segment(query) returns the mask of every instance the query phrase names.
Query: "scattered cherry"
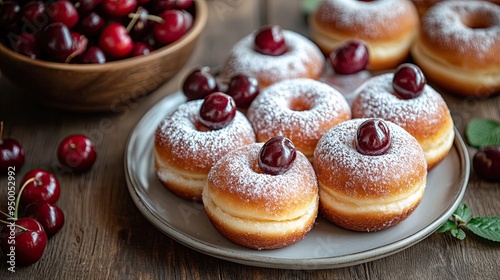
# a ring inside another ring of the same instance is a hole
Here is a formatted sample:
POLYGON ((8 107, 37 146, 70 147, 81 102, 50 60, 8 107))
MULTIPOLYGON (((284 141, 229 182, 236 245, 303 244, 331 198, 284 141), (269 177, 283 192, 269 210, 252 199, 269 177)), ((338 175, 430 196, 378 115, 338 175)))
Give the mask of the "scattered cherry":
POLYGON ((226 94, 219 92, 214 92, 205 97, 204 101, 200 109, 200 115, 199 122, 203 125, 210 129, 215 130, 220 129, 227 126, 233 119, 236 113, 236 105, 233 98, 226 94))
POLYGON ((272 25, 268 26, 265 26, 259 29, 256 34, 254 41, 254 49, 258 52, 263 54, 268 55, 276 56, 281 55, 288 51, 288 47, 286 43, 282 28, 277 25, 272 25))
POLYGON ((64 0, 58 0, 53 2, 46 7, 47 13, 49 17, 50 22, 57 22, 62 23, 69 28, 74 27, 77 23, 79 19, 79 15, 76 9, 70 1, 64 0))
POLYGON ((255 77, 242 74, 239 74, 231 77, 228 87, 227 92, 228 95, 232 96, 235 101, 237 107, 244 108, 248 108, 251 103, 260 92, 259 83, 255 77))
POLYGON ((57 150, 57 156, 60 163, 68 167, 77 172, 82 172, 87 170, 91 168, 94 163, 96 159, 96 152, 94 143, 90 139, 84 135, 78 134, 73 134, 75 135, 70 135, 64 138, 60 143, 57 150))
POLYGON ((200 68, 194 69, 186 78, 183 83, 182 88, 184 94, 188 100, 200 99, 204 98, 211 93, 218 91, 218 86, 215 78, 212 74, 210 68, 205 66, 200 68))
POLYGON ((494 182, 500 182, 500 146, 487 146, 479 149, 476 153, 473 158, 473 165, 474 169, 478 176, 486 180, 494 182))
POLYGON ((58 206, 44 202, 31 202, 23 211, 20 217, 25 217, 32 218, 39 222, 43 227, 48 237, 55 235, 64 225, 64 214, 62 210, 58 206))
POLYGON ((85 64, 94 64, 92 63, 102 64, 106 62, 106 59, 105 55, 99 47, 95 46, 91 46, 81 55, 80 59, 80 63, 85 64))
POLYGON ((368 64, 369 60, 369 53, 368 49, 366 45, 363 41, 359 40, 350 40, 343 43, 332 52, 331 52, 329 56, 331 64, 333 68, 337 73, 344 74, 353 74, 365 70, 368 64))
POLYGON ((124 26, 118 23, 111 23, 103 29, 99 38, 99 45, 102 50, 113 58, 123 58, 128 56, 131 52, 133 48, 133 42, 131 38, 127 32, 124 26))
POLYGON ((41 224, 32 218, 22 218, 17 220, 11 225, 9 224, 4 226, 0 232, 0 247, 3 253, 8 257, 13 254, 15 254, 15 265, 29 265, 38 261, 42 256, 47 243, 47 236, 41 224), (11 239, 15 241, 15 251, 10 250, 13 247, 11 239), (9 238, 13 231, 14 233, 14 239, 9 238))
POLYGON ((264 173, 272 175, 279 175, 284 173, 289 170, 293 163, 296 157, 296 149, 292 141, 285 137, 281 136, 277 136, 268 140, 262 147, 259 152, 258 163, 259 166, 264 173))
POLYGON ((191 28, 193 21, 191 14, 183 10, 171 9, 173 10, 167 10, 158 15, 163 19, 164 23, 155 23, 153 30, 155 37, 157 41, 163 44, 168 44, 173 42, 177 40, 187 33, 187 31, 191 28))
POLYGON ((394 89, 399 97, 403 99, 408 99, 415 98, 422 94, 424 87, 426 84, 426 79, 419 67, 413 64, 409 63, 405 63, 400 65, 397 69, 394 75, 392 83, 394 89))
POLYGON ((23 207, 33 202, 46 202, 52 204, 56 203, 60 196, 60 185, 56 177, 51 173, 45 170, 41 169, 33 169, 25 174, 21 180, 21 185, 26 185, 23 190, 20 196, 20 203, 23 207))
POLYGON ((391 137, 389 129, 386 123, 381 119, 370 119, 365 121, 359 126, 355 140, 355 144, 357 151, 365 155, 376 156, 384 154, 388 151, 391 146, 391 137))
POLYGON ((8 168, 13 167, 16 169, 12 171, 18 171, 19 167, 20 169, 24 163, 25 159, 25 155, 24 150, 20 143, 16 140, 12 138, 3 138, 3 122, 0 122, 0 170, 2 175, 7 174, 8 168))

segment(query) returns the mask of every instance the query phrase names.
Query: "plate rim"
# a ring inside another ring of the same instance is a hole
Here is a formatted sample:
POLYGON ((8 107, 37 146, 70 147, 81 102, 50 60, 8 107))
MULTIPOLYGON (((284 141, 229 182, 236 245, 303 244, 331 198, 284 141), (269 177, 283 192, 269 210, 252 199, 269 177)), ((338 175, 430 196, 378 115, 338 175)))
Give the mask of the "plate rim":
MULTIPOLYGON (((204 254, 221 259, 246 265, 271 268, 299 270, 310 270, 340 268, 368 262, 386 257, 404 250, 423 240, 435 232, 453 213, 461 202, 467 188, 470 174, 470 160, 466 146, 457 128, 454 127, 455 136, 453 146, 457 151, 460 162, 459 190, 450 207, 430 224, 411 235, 399 240, 374 248, 346 255, 331 257, 322 257, 306 259, 259 256, 259 261, 252 256, 246 256, 241 252, 221 249, 214 245, 184 234, 181 230, 163 222, 144 202, 134 185, 129 168, 128 158, 134 133, 138 127, 152 116, 169 101, 180 97, 182 91, 176 91, 162 98, 145 113, 131 130, 126 142, 124 154, 124 163, 125 177, 129 193, 134 203, 141 213, 152 225, 177 242, 187 247, 204 254)), ((181 102, 171 105, 177 107, 181 102)))

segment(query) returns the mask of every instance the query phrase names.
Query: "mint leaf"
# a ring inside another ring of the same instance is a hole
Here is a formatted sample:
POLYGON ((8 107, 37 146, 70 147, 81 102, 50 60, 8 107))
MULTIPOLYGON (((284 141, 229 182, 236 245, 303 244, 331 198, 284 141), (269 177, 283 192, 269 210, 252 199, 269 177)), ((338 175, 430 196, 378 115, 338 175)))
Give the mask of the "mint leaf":
POLYGON ((452 220, 448 220, 448 221, 444 223, 441 227, 437 229, 437 232, 442 233, 450 231, 457 228, 457 224, 453 221, 452 220))
POLYGON ((466 224, 470 219, 472 215, 472 213, 471 211, 466 204, 462 203, 460 203, 460 204, 454 212, 453 217, 453 219, 459 223, 460 224, 466 224))
POLYGON ((466 234, 462 229, 456 228, 458 229, 453 229, 451 230, 451 234, 458 239, 461 240, 465 239, 466 235, 466 234))
POLYGON ((490 119, 472 119, 468 124, 465 133, 467 141, 471 146, 478 148, 486 146, 496 146, 500 145, 500 123, 494 120, 490 119))
POLYGON ((500 242, 500 217, 474 217, 467 223, 466 227, 475 234, 486 239, 497 242, 500 242))

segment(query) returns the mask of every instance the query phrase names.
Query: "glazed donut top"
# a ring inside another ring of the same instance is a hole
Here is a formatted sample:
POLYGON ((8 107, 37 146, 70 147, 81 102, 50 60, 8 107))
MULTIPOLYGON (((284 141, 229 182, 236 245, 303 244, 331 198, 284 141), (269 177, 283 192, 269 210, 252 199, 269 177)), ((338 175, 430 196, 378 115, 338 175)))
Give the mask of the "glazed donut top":
POLYGON ((342 122, 323 135, 316 148, 314 158, 314 165, 318 178, 321 178, 320 186, 336 186, 337 190, 354 197, 365 198, 372 197, 385 197, 412 189, 416 183, 420 181, 422 177, 426 175, 426 164, 424 154, 416 139, 399 126, 389 121, 386 121, 391 137, 391 146, 385 154, 377 156, 370 156, 359 153, 354 145, 358 127, 367 119, 360 118, 342 122), (419 174, 407 175, 417 169, 419 174))
POLYGON ((500 67, 500 6, 484 1, 444 1, 435 5, 427 11, 422 20, 421 38, 426 47, 432 50, 438 51, 440 56, 449 61, 454 61, 453 65, 458 65, 465 67, 483 68, 488 65, 495 65, 496 68, 500 67))
MULTIPOLYGON (((228 74, 245 73, 249 74, 260 73, 274 76, 272 80, 281 80, 291 78, 302 77, 311 71, 304 62, 308 62, 319 61, 324 62, 324 57, 318 47, 307 38, 295 32, 288 30, 283 30, 283 35, 288 46, 288 51, 281 55, 273 56, 262 54, 254 50, 254 40, 255 34, 249 34, 234 45, 228 58, 223 68, 223 74, 228 75, 228 74)), ((318 69, 318 77, 323 68, 322 64, 318 69)))
POLYGON ((220 157, 236 147, 242 146, 250 140, 255 143, 255 134, 251 125, 246 118, 241 112, 237 111, 235 116, 231 123, 227 126, 217 130, 201 131, 197 129, 196 125, 198 121, 199 112, 204 100, 194 100, 182 104, 173 111, 161 122, 156 131, 155 145, 168 152, 161 153, 162 159, 168 162, 174 166, 189 161, 193 161, 197 164, 183 166, 186 170, 193 171, 198 171, 202 169, 208 172, 211 167, 220 157))
POLYGON ((356 0, 323 0, 319 6, 316 13, 316 22, 321 26, 326 29, 334 28, 336 32, 342 32, 346 35, 356 35, 355 37, 373 40, 382 40, 386 38, 392 38, 394 34, 398 34, 413 26, 406 22, 405 18, 407 18, 408 10, 416 15, 416 10, 413 4, 406 0, 381 0, 369 2, 365 2, 356 0))
POLYGON ((353 103, 352 110, 354 117, 361 116, 368 118, 382 118, 393 122, 405 128, 410 134, 419 136, 418 138, 426 139, 439 130, 442 124, 447 118, 449 111, 441 95, 428 85, 425 85, 424 89, 421 95, 415 98, 409 99, 401 99, 396 95, 392 85, 393 73, 387 73, 372 78, 365 84, 353 103))

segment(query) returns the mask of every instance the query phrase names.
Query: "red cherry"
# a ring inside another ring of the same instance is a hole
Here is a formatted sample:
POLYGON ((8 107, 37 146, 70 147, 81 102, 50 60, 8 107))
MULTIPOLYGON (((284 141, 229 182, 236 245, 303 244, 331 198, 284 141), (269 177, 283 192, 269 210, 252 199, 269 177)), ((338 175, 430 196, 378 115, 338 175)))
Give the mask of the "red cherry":
POLYGON ((147 55, 153 50, 152 47, 147 44, 143 42, 137 42, 133 44, 135 45, 134 46, 130 56, 133 57, 138 56, 147 55))
POLYGON ((46 202, 52 204, 56 203, 60 196, 60 185, 56 177, 51 173, 45 170, 41 169, 34 169, 24 175, 22 179, 20 184, 21 186, 26 185, 20 195, 20 204, 25 206, 33 202, 46 202))
POLYGON ((90 12, 90 13, 84 16, 80 21, 77 26, 77 30, 84 35, 88 37, 92 37, 98 35, 104 27, 105 26, 105 22, 103 18, 98 14, 94 12, 90 12))
POLYGON ((15 28, 17 24, 17 22, 20 16, 20 13, 21 9, 19 4, 14 1, 2 1, 4 2, 0 2, 0 28, 3 28, 7 30, 11 30, 15 28))
POLYGON ((59 22, 55 22, 50 24, 46 26, 40 35, 40 43, 43 50, 48 54, 51 59, 55 61, 62 62, 66 61, 69 56, 74 52, 75 44, 69 28, 64 24, 59 22))
POLYGON ((9 167, 16 168, 12 171, 16 171, 21 168, 24 163, 25 159, 25 155, 24 150, 20 143, 16 140, 11 138, 7 138, 3 139, 2 137, 3 133, 3 122, 0 122, 0 168, 1 174, 7 174, 9 167))
POLYGON ((177 8, 180 9, 185 9, 185 10, 190 8, 193 4, 193 0, 176 0, 175 3, 177 8))
POLYGON ((205 97, 203 104, 200 109, 200 115, 199 122, 203 125, 210 129, 215 130, 223 128, 227 126, 233 119, 236 113, 236 105, 232 97, 226 94, 219 92, 214 92, 205 97))
POLYGON ((77 10, 82 15, 95 10, 95 8, 104 0, 77 0, 77 3, 79 3, 77 10))
POLYGON ((386 123, 381 119, 371 119, 365 121, 359 126, 355 140, 355 143, 357 151, 365 155, 376 156, 384 154, 388 151, 391 146, 391 137, 389 129, 386 123))
POLYGON ((163 23, 154 23, 153 30, 155 37, 159 43, 164 44, 168 44, 173 42, 177 40, 183 36, 191 28, 193 21, 192 15, 184 10, 178 10, 175 9, 171 10, 167 10, 163 12, 159 15, 164 21, 163 23))
POLYGON ((184 95, 188 98, 188 100, 200 99, 204 98, 211 93, 218 91, 218 86, 215 78, 210 71, 212 70, 208 67, 202 67, 194 70, 187 76, 183 83, 182 87, 184 95))
POLYGON ((137 1, 135 0, 103 0, 101 5, 104 11, 108 14, 112 16, 119 17, 124 17, 131 13, 135 11, 137 7, 137 1))
POLYGON ((29 265, 38 261, 42 256, 47 243, 47 236, 41 224, 32 218, 21 218, 11 224, 4 226, 0 232, 0 248, 9 260, 13 259, 16 265, 29 265))
MULTIPOLYGON (((134 13, 131 14, 136 17, 137 17, 137 20, 129 32, 130 35, 134 41, 141 41, 146 35, 150 33, 153 27, 154 21, 150 20, 150 16, 148 10, 142 7, 141 7, 134 13)), ((132 18, 131 21, 133 20, 132 18)))
POLYGON ((69 28, 74 27, 77 23, 79 19, 79 15, 76 9, 73 4, 69 1, 65 0, 59 0, 52 3, 47 6, 46 9, 50 22, 59 22, 65 24, 69 28))
POLYGON ((91 168, 94 163, 96 159, 96 152, 94 143, 88 138, 84 135, 76 134, 74 135, 70 135, 64 138, 60 143, 58 147, 57 154, 58 159, 60 163, 68 167, 77 172, 82 172, 87 170, 91 168))
POLYGON ((337 72, 341 74, 353 74, 365 70, 368 64, 369 60, 369 54, 368 49, 366 45, 363 41, 357 40, 350 40, 337 47, 329 56, 333 69, 337 72))
POLYGON ((24 55, 34 59, 40 56, 40 49, 36 40, 36 37, 32 35, 27 33, 22 33, 24 34, 20 34, 13 44, 12 49, 16 52, 24 55))
POLYGON ((500 182, 500 146, 487 146, 479 149, 476 153, 473 158, 473 165, 474 169, 478 176, 486 180, 494 182, 500 182))
POLYGON ((254 42, 254 49, 258 52, 263 54, 275 56, 284 54, 288 49, 283 33, 282 28, 276 25, 269 26, 265 26, 258 30, 255 37, 254 42))
POLYGON ((131 52, 133 48, 133 42, 131 38, 127 32, 124 26, 118 23, 111 23, 105 27, 101 33, 99 40, 99 45, 102 50, 107 54, 113 58, 123 58, 128 56, 131 52))
POLYGON ((32 202, 24 209, 21 215, 23 217, 33 218, 40 223, 43 227, 48 237, 55 235, 64 225, 64 213, 60 208, 55 205, 50 204, 46 202, 32 202))
POLYGON ((237 106, 241 108, 248 108, 251 103, 260 92, 259 88, 259 84, 258 80, 254 77, 241 74, 236 75, 231 78, 228 86, 227 93, 228 94, 233 97, 237 106))
POLYGON ((268 140, 262 147, 259 152, 258 162, 259 166, 264 173, 272 175, 279 175, 284 173, 289 170, 296 157, 296 149, 292 141, 285 137, 281 136, 277 136, 268 140))
POLYGON ((417 97, 422 94, 424 87, 426 83, 426 79, 421 70, 417 65, 406 63, 399 66, 396 71, 394 75, 392 83, 393 87, 397 94, 401 99, 409 99, 417 97))
POLYGON ((67 58, 66 62, 68 62, 75 57, 82 54, 86 51, 88 42, 88 39, 83 35, 77 32, 73 31, 71 31, 71 35, 73 39, 73 51, 69 57, 67 58))
POLYGON ((46 23, 45 6, 43 1, 30 1, 22 7, 21 12, 21 18, 23 21, 25 20, 30 23, 35 24, 39 27, 42 27, 46 25, 46 23))
POLYGON ((156 13, 154 14, 159 14, 167 10, 170 10, 176 8, 176 4, 175 1, 177 0, 156 0, 151 2, 153 10, 156 13))
POLYGON ((95 63, 98 64, 102 64, 106 62, 106 58, 104 54, 100 48, 95 46, 91 46, 81 55, 80 59, 80 63, 85 64, 91 64, 95 63))

